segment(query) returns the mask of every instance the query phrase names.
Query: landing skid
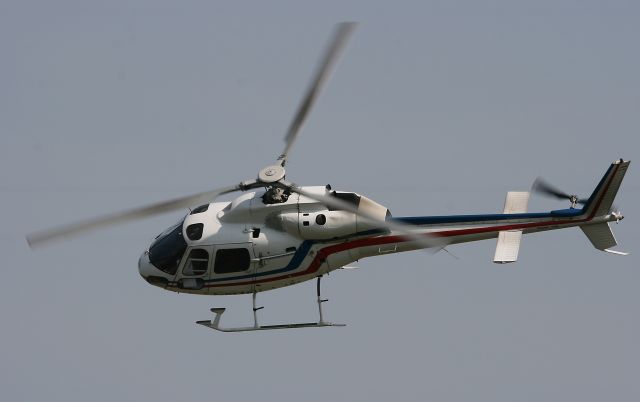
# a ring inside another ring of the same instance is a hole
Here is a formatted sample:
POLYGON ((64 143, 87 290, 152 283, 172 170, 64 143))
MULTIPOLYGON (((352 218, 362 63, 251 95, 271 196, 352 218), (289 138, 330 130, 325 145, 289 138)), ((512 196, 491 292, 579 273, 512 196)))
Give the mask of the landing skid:
POLYGON ((256 292, 252 296, 254 321, 254 326, 240 327, 220 327, 221 316, 227 310, 224 308, 213 308, 209 309, 215 314, 214 320, 207 320, 197 321, 196 323, 215 330, 223 332, 240 332, 266 330, 288 329, 317 327, 340 326, 345 326, 345 324, 339 324, 324 321, 322 308, 322 304, 329 299, 322 299, 320 285, 321 277, 317 277, 317 300, 319 316, 319 322, 313 322, 298 323, 267 325, 258 325, 257 311, 264 307, 256 307, 256 292))

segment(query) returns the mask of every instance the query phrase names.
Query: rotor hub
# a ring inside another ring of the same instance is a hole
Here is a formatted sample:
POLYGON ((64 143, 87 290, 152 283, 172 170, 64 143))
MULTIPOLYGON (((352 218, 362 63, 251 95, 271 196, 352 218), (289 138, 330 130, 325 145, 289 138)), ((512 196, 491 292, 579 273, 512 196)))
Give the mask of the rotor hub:
POLYGON ((576 207, 579 200, 578 196, 576 195, 570 195, 569 199, 571 203, 571 208, 575 208, 576 207))
POLYGON ((285 177, 285 170, 282 166, 276 165, 271 165, 273 166, 268 166, 264 168, 259 172, 258 176, 258 180, 264 183, 272 183, 277 182, 285 177))

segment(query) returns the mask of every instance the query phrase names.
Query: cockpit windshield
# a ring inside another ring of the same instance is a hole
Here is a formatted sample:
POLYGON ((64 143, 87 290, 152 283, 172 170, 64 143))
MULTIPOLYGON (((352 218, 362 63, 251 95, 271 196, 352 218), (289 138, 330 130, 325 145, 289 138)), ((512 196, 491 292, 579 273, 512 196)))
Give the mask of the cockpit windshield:
POLYGON ((187 244, 182 234, 182 230, 184 219, 175 225, 167 229, 156 238, 149 248, 149 262, 162 271, 171 275, 175 274, 187 247, 187 244))

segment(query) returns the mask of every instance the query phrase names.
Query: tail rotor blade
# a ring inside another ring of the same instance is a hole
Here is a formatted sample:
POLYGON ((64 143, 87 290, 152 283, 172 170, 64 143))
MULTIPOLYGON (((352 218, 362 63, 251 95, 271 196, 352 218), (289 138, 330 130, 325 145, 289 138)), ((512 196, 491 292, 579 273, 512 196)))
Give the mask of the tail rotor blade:
POLYGON ((532 187, 532 191, 545 195, 557 198, 558 199, 571 199, 572 196, 556 188, 550 184, 540 177, 538 177, 534 182, 532 187))
POLYGON ((110 214, 95 218, 82 221, 68 225, 37 232, 27 236, 27 241, 32 248, 40 246, 48 242, 58 239, 70 237, 93 230, 117 224, 136 220, 211 201, 220 195, 244 189, 243 185, 236 185, 234 186, 224 187, 183 197, 181 197, 144 206, 121 212, 110 214))

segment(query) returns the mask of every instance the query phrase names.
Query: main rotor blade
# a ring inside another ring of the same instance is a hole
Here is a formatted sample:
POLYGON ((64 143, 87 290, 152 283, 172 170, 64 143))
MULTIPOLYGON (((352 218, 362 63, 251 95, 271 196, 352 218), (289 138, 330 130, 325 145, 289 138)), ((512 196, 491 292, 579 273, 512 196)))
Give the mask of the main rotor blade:
POLYGON ((542 194, 554 197, 560 199, 571 199, 572 196, 556 188, 547 182, 543 178, 539 177, 534 181, 532 187, 532 191, 542 194))
POLYGON ((290 151, 306 118, 326 80, 341 51, 344 47, 351 34, 357 25, 355 22, 344 22, 336 25, 333 35, 310 84, 296 112, 285 137, 285 147, 278 160, 282 166, 285 166, 290 151))
POLYGON ((368 222, 390 230, 399 232, 417 243, 424 248, 429 248, 436 252, 448 244, 444 238, 422 233, 415 233, 421 228, 414 226, 400 223, 396 221, 381 221, 374 216, 364 212, 352 204, 328 195, 321 195, 308 192, 298 187, 294 184, 281 180, 279 183, 294 192, 322 203, 328 206, 353 213, 368 222))
POLYGON ((27 241, 32 248, 34 248, 53 240, 77 235, 89 231, 113 225, 156 215, 183 208, 208 202, 223 194, 241 190, 245 188, 241 184, 233 186, 224 187, 209 191, 178 198, 132 209, 78 222, 72 224, 37 232, 27 236, 27 241))

